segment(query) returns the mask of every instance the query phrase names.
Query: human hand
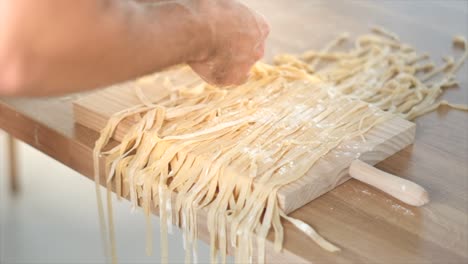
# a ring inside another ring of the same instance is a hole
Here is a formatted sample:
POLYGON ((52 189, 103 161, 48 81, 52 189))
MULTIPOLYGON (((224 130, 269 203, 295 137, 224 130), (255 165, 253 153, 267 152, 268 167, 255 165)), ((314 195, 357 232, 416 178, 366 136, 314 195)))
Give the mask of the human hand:
POLYGON ((247 79, 250 69, 254 63, 263 57, 265 45, 265 40, 269 33, 269 27, 264 17, 236 0, 199 0, 197 8, 198 14, 209 29, 209 38, 206 42, 206 46, 204 51, 204 55, 197 59, 188 62, 192 69, 202 77, 206 81, 212 84, 222 86, 243 84, 247 79))

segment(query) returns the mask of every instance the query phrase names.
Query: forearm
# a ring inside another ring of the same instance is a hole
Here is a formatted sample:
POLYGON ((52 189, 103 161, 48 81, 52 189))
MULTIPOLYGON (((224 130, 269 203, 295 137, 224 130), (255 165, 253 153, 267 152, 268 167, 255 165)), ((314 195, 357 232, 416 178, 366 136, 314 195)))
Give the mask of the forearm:
POLYGON ((9 17, 9 32, 0 36, 0 83, 3 78, 3 85, 11 87, 3 90, 3 94, 24 95, 46 95, 61 94, 104 86, 137 77, 176 64, 185 62, 195 55, 201 54, 209 34, 197 16, 181 5, 170 2, 162 2, 157 5, 143 6, 131 1, 114 0, 110 1, 87 0, 75 1, 53 0, 33 1, 11 0, 17 2, 9 8, 22 9, 21 17, 9 17))

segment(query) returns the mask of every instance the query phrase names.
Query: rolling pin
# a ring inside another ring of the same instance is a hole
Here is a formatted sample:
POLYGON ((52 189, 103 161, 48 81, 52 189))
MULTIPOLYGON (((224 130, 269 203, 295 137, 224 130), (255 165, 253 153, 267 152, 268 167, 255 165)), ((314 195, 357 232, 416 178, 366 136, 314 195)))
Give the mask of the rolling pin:
POLYGON ((360 160, 354 160, 349 167, 349 173, 351 177, 376 188, 382 191, 407 204, 414 206, 421 206, 429 202, 429 197, 427 192, 424 188, 417 184, 408 180, 402 178, 380 170, 360 160))

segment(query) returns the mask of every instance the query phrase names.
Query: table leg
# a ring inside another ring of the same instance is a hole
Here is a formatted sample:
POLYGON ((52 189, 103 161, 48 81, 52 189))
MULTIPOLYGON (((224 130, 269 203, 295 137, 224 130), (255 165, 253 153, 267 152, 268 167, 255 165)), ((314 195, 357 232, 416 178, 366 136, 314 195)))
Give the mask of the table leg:
POLYGON ((17 161, 17 152, 16 143, 14 137, 10 135, 8 135, 7 142, 7 154, 9 166, 10 188, 11 193, 17 193, 19 190, 18 178, 17 161))

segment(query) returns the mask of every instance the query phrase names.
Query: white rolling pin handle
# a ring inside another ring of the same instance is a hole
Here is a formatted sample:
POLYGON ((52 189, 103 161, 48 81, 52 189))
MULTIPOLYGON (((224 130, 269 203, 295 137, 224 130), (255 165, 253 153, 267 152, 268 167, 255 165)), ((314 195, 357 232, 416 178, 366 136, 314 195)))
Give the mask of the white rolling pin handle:
POLYGON ((377 169, 370 165, 359 160, 356 160, 351 163, 349 170, 351 177, 370 185, 392 196, 401 201, 414 206, 421 206, 429 202, 429 198, 428 193, 424 188, 417 184, 408 180, 396 176, 377 169))

